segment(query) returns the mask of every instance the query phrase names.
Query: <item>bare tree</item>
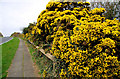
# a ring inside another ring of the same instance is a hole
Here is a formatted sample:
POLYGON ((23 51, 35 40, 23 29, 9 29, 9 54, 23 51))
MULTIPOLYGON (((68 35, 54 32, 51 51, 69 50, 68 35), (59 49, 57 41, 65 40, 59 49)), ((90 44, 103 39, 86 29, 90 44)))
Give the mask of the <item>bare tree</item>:
POLYGON ((107 2, 102 2, 102 0, 100 3, 100 0, 99 1, 98 3, 96 0, 92 0, 90 1, 91 5, 91 9, 98 8, 100 8, 101 7, 106 9, 106 13, 105 11, 104 16, 108 19, 112 19, 116 18, 120 20, 120 11, 119 13, 120 9, 120 0, 119 2, 115 0, 113 0, 110 2, 108 2, 110 0, 105 1, 107 2))

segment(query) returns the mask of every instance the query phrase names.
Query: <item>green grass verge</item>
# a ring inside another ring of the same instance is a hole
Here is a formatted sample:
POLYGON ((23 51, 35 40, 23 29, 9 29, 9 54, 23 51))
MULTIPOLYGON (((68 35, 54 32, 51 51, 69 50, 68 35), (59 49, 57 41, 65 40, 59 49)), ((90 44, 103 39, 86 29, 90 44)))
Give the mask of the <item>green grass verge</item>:
POLYGON ((36 63, 36 64, 38 67, 40 71, 38 74, 40 74, 41 77, 43 77, 43 71, 46 70, 47 72, 47 77, 52 76, 53 76, 53 73, 52 68, 53 62, 44 55, 39 51, 32 46, 32 45, 27 42, 26 43, 27 45, 31 55, 32 55, 33 62, 36 63))
POLYGON ((6 77, 7 75, 7 71, 12 62, 12 58, 13 59, 16 52, 18 48, 19 44, 19 39, 15 37, 16 38, 14 38, 8 42, 1 45, 0 44, 0 48, 2 48, 2 78, 6 77))

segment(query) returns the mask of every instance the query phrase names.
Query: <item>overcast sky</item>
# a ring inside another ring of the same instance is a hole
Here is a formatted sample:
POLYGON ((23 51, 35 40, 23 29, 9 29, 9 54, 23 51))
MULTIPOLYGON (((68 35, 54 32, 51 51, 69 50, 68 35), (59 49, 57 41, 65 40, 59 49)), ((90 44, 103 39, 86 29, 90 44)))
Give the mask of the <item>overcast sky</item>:
POLYGON ((46 8, 46 4, 50 1, 48 0, 0 0, 0 33, 1 31, 4 36, 9 36, 14 32, 21 32, 22 28, 27 27, 29 24, 30 23, 36 22, 37 20, 37 18, 41 11, 45 9, 46 8))

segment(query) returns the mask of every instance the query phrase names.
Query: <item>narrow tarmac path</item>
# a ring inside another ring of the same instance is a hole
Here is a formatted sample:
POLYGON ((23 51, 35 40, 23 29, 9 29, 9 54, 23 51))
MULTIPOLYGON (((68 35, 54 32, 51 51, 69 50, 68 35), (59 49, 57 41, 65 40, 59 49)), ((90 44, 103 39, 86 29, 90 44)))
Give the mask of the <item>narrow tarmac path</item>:
POLYGON ((34 74, 34 69, 32 59, 28 50, 23 40, 20 39, 20 41, 19 46, 14 58, 10 67, 8 70, 8 77, 36 77, 35 72, 34 74))

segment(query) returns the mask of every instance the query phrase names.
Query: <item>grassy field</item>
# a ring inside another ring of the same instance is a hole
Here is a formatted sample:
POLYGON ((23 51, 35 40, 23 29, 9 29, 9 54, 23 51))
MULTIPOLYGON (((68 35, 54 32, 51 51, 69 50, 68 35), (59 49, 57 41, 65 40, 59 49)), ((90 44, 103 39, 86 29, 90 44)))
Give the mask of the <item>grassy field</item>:
POLYGON ((2 77, 6 77, 7 75, 7 71, 12 61, 12 59, 13 59, 16 52, 18 48, 19 44, 19 39, 18 38, 14 38, 8 42, 1 45, 0 44, 0 48, 2 48, 2 77))
POLYGON ((52 76, 53 76, 52 67, 53 64, 51 60, 49 59, 44 55, 40 52, 35 49, 34 48, 32 45, 27 42, 26 43, 29 49, 30 53, 32 56, 33 62, 36 63, 37 67, 38 65, 39 70, 40 70, 38 74, 42 77, 43 77, 43 71, 45 70, 47 73, 47 77, 52 76))

